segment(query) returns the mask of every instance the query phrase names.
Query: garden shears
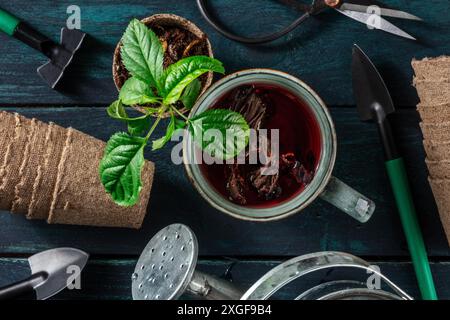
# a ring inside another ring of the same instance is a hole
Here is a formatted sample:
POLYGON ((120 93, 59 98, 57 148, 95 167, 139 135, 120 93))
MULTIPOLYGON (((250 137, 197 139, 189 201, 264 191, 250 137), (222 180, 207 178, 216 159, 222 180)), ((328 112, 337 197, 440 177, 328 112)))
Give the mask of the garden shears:
POLYGON ((282 2, 304 12, 301 16, 288 26, 281 30, 269 35, 254 38, 239 36, 223 28, 212 16, 209 12, 206 4, 206 0, 197 0, 198 6, 203 16, 211 26, 215 28, 219 33, 232 40, 249 44, 260 44, 270 42, 280 38, 293 30, 308 18, 316 15, 330 8, 348 17, 361 23, 366 24, 369 29, 378 29, 402 37, 412 40, 416 40, 416 38, 397 27, 381 16, 396 18, 420 21, 423 19, 406 12, 382 7, 376 2, 367 0, 353 0, 349 1, 341 0, 314 0, 310 5, 299 3, 293 0, 279 0, 282 2))

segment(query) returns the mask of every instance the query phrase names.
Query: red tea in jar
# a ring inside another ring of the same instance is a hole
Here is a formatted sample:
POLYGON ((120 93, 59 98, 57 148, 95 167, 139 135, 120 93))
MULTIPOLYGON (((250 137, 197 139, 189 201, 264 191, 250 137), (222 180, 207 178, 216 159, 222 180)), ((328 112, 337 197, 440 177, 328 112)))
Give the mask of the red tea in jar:
MULTIPOLYGON (((279 134, 278 148, 279 166, 275 174, 267 175, 261 174, 264 167, 262 163, 254 164, 246 162, 242 164, 201 164, 201 171, 212 187, 224 197, 237 204, 248 207, 263 208, 275 206, 296 196, 303 191, 313 178, 320 158, 322 144, 319 126, 314 115, 306 103, 288 90, 276 85, 260 84, 256 83, 249 85, 243 85, 235 88, 221 96, 210 108, 221 109, 230 109, 242 114, 251 128, 256 130, 265 129, 269 132, 273 129, 277 129, 279 134)), ((267 138, 270 146, 271 135, 267 138)))

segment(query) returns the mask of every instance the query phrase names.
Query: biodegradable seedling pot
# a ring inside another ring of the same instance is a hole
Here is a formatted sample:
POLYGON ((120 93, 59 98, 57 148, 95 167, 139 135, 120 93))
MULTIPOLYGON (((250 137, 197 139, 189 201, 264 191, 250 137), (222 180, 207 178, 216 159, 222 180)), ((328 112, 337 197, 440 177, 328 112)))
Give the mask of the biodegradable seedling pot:
POLYGON ((115 227, 140 228, 146 215, 154 174, 154 164, 146 160, 142 172, 142 189, 139 202, 130 208, 117 205, 105 191, 101 183, 98 169, 105 147, 104 142, 71 128, 64 128, 52 123, 48 124, 35 119, 29 119, 17 114, 0 111, 0 150, 5 151, 0 154, 0 210, 24 215, 28 218, 46 220, 51 224, 64 224, 115 227))
MULTIPOLYGON (((213 53, 211 45, 205 33, 192 22, 182 17, 172 14, 156 14, 140 20, 155 32, 161 40, 164 32, 170 31, 176 28, 186 31, 192 34, 194 39, 185 49, 180 59, 188 56, 197 55, 205 55, 213 58, 213 53)), ((129 77, 128 72, 122 62, 121 57, 121 48, 122 44, 120 41, 116 47, 113 59, 113 77, 115 85, 119 92, 124 83, 129 77)), ((213 73, 210 72, 200 77, 202 88, 200 95, 204 93, 212 83, 213 79, 213 73)), ((163 46, 166 51, 164 61, 165 65, 172 60, 168 51, 167 53, 167 47, 171 44, 163 41, 163 46)), ((187 109, 181 106, 180 110, 183 114, 188 111, 187 109)), ((142 108, 136 104, 135 108, 142 111, 142 108)))

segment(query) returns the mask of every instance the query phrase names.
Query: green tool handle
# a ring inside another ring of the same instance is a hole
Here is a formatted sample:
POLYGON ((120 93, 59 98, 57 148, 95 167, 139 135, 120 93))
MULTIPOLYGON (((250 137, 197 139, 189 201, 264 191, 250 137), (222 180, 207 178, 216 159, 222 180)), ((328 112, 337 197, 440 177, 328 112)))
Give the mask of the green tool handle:
POLYGON ((0 30, 4 32, 10 36, 13 36, 18 25, 19 25, 20 21, 19 19, 9 13, 5 11, 0 8, 0 30))
POLYGON ((423 239, 413 202, 404 164, 403 158, 396 158, 398 159, 390 160, 385 163, 390 181, 393 191, 408 245, 419 286, 423 300, 437 300, 437 296, 423 239))

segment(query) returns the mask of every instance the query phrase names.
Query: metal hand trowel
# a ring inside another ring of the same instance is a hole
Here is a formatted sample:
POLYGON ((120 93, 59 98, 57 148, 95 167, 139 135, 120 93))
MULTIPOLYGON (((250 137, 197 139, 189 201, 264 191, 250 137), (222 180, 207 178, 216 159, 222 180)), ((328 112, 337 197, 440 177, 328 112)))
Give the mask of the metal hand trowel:
POLYGON ((362 121, 367 121, 371 120, 377 123, 380 135, 385 152, 385 165, 398 209, 414 267, 419 286, 423 299, 436 301, 437 297, 423 239, 413 202, 403 158, 399 154, 395 142, 388 115, 394 113, 395 109, 389 92, 382 78, 373 64, 363 51, 359 47, 355 45, 353 49, 353 60, 352 64, 353 84, 353 89, 359 115, 362 121))
POLYGON ((72 248, 56 248, 33 255, 28 260, 31 272, 31 276, 26 279, 0 289, 0 300, 15 299, 25 297, 29 297, 33 295, 38 300, 43 300, 51 297, 64 289, 68 286, 69 279, 73 274, 73 267, 78 267, 80 271, 84 268, 88 259, 88 254, 80 250, 72 248))

